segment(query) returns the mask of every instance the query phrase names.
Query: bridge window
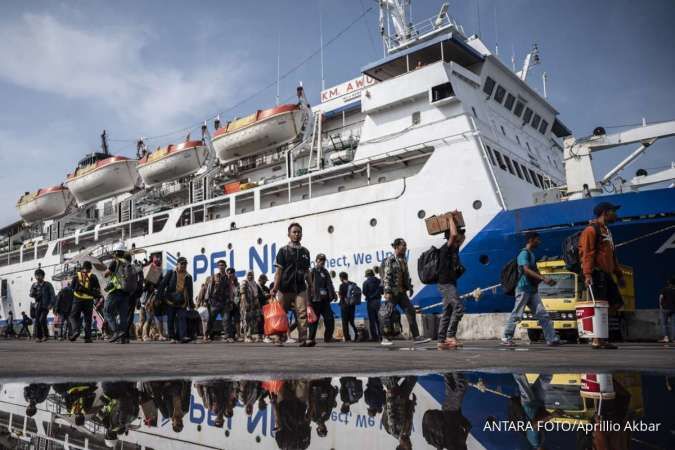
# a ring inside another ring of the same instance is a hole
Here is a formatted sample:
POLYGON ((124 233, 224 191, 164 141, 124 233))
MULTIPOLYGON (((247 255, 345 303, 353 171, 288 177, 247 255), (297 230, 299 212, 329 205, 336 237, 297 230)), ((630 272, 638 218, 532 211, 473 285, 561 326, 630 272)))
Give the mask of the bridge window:
POLYGON ((503 159, 501 154, 500 153, 500 152, 495 149, 493 149, 495 156, 498 162, 499 167, 503 170, 506 170, 506 166, 503 159))
POLYGON ((515 115, 518 117, 520 117, 522 113, 525 106, 523 102, 519 100, 518 100, 516 104, 515 108, 513 111, 514 115, 515 115))
POLYGON ((532 118, 533 112, 530 108, 526 108, 525 112, 523 116, 523 124, 525 124, 529 123, 531 118, 532 118))
POLYGON ((537 129, 540 123, 541 119, 541 118, 538 114, 534 114, 534 116, 532 120, 531 125, 534 129, 537 129))
POLYGON ((515 174, 510 158, 508 156, 504 155, 504 158, 506 162, 508 170, 512 175, 516 175, 515 174))
POLYGON ((513 107, 515 101, 515 97, 510 93, 508 93, 504 106, 506 109, 510 111, 513 107))
POLYGON ((497 103, 501 103, 503 100, 506 93, 506 91, 501 85, 499 86, 498 86, 496 91, 495 94, 494 99, 497 103))
POLYGON ((447 82, 442 84, 432 87, 431 91, 432 97, 432 103, 447 98, 455 96, 454 90, 451 83, 447 82))
POLYGON ((491 96, 496 84, 495 80, 489 77, 487 77, 482 91, 488 95, 488 97, 491 96))
POLYGON ((523 175, 522 175, 520 167, 518 163, 514 160, 513 163, 515 169, 519 178, 523 179, 523 175))
POLYGON ((153 233, 161 232, 168 221, 168 214, 161 214, 163 215, 159 215, 152 218, 153 224, 153 233))
POLYGON ((535 172, 531 169, 529 169, 530 174, 533 184, 538 187, 542 187, 541 186, 538 181, 535 172))
POLYGON ((532 184, 532 182, 529 175, 528 170, 523 164, 522 168, 525 179, 528 183, 532 184))
POLYGON ((545 134, 547 130, 548 126, 548 124, 546 120, 542 120, 538 130, 541 134, 545 134))
POLYGON ((488 146, 486 146, 487 153, 492 165, 496 166, 496 164, 494 156, 490 147, 488 146))

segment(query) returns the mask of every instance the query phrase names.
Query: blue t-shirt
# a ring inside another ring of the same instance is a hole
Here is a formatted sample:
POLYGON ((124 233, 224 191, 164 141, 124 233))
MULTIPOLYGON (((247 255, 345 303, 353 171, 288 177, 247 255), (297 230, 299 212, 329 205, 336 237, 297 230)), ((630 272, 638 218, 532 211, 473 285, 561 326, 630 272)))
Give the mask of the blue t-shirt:
POLYGON ((524 248, 522 249, 517 258, 517 263, 521 274, 515 291, 530 293, 537 293, 537 284, 534 284, 525 274, 523 268, 525 266, 529 267, 531 270, 536 271, 536 260, 533 253, 524 248))

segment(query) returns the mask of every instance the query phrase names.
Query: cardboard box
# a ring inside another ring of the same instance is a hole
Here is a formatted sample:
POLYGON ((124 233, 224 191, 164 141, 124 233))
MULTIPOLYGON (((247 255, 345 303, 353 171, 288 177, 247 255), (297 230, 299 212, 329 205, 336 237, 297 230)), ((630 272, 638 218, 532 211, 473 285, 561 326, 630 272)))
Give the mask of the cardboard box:
POLYGON ((453 211, 438 215, 434 215, 426 219, 425 222, 429 235, 434 235, 441 234, 450 229, 450 220, 454 220, 455 224, 459 228, 465 227, 465 223, 461 211, 453 211))
POLYGON ((160 268, 154 264, 150 264, 143 269, 144 275, 144 279, 152 284, 157 285, 161 277, 162 272, 160 268))

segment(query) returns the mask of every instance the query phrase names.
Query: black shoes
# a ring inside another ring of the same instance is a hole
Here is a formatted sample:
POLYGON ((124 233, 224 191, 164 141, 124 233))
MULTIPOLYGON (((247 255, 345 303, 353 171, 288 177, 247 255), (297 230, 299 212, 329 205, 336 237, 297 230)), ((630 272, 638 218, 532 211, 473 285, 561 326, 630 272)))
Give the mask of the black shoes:
POLYGON ((75 342, 78 338, 80 336, 80 332, 79 331, 75 333, 68 338, 70 342, 75 342))

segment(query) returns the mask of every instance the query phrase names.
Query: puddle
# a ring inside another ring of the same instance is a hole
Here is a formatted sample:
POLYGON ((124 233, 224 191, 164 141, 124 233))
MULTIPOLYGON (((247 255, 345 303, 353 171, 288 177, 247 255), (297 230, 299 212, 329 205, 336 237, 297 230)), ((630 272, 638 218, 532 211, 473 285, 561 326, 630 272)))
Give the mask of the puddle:
POLYGON ((466 449, 644 449, 673 448, 673 410, 675 376, 632 372, 600 373, 511 373, 457 372, 444 374, 321 378, 301 380, 236 380, 227 378, 151 380, 130 380, 97 383, 76 381, 52 384, 5 383, 0 388, 0 448, 21 449, 221 449, 287 449, 425 449, 429 448, 466 449))

